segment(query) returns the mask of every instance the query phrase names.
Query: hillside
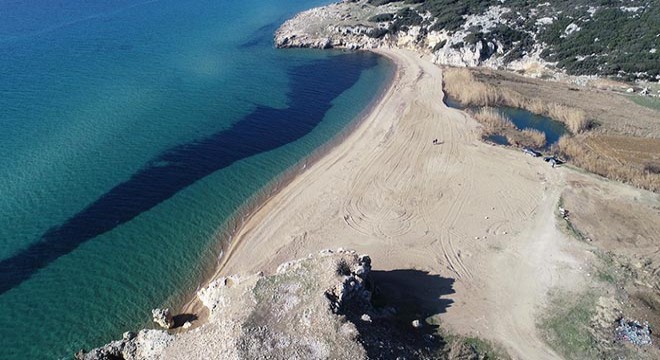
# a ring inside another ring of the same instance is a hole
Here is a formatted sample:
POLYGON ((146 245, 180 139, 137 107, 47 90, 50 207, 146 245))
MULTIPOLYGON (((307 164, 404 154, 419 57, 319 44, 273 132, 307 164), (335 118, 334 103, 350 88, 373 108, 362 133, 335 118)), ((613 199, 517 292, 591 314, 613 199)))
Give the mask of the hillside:
MULTIPOLYGON (((563 71, 571 75, 596 75, 617 77, 626 80, 660 80, 660 3, 656 0, 545 1, 535 0, 410 0, 401 1, 381 0, 349 0, 300 14, 298 20, 306 19, 312 14, 316 21, 306 27, 318 27, 307 34, 314 34, 315 41, 306 44, 294 41, 282 41, 292 36, 280 33, 276 39, 279 47, 301 46, 365 48, 392 46, 406 47, 433 54, 436 63, 461 66, 485 66, 518 70, 539 65, 547 69, 563 71)), ((293 18, 294 25, 283 29, 303 29, 293 18)))

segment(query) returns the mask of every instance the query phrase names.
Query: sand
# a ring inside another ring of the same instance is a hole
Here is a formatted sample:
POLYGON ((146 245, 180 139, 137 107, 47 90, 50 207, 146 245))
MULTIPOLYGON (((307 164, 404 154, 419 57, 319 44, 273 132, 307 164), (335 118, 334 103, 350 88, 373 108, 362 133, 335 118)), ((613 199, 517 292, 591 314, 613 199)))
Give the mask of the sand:
POLYGON ((497 341, 515 358, 551 359, 559 357, 542 340, 536 326, 538 313, 546 303, 547 290, 558 286, 569 287, 579 285, 585 275, 581 268, 585 254, 555 226, 557 201, 564 185, 564 169, 552 168, 542 161, 515 150, 491 146, 480 141, 478 124, 461 111, 448 108, 443 104, 442 69, 416 54, 398 49, 376 51, 396 62, 397 74, 390 88, 373 110, 353 132, 262 205, 238 231, 218 268, 218 275, 271 272, 281 263, 329 248, 351 248, 371 256, 378 270, 423 270, 443 281, 449 288, 437 292, 427 283, 405 278, 405 271, 393 272, 401 275, 397 280, 406 287, 404 296, 414 294, 416 300, 427 302, 428 321, 439 322, 450 331, 497 341))

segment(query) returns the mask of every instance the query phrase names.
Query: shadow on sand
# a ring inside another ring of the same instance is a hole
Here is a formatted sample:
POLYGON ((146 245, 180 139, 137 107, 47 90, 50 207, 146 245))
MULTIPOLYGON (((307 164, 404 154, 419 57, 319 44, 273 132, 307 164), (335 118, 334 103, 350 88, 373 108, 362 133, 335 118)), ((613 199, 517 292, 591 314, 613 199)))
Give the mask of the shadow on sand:
POLYGON ((374 316, 371 323, 356 318, 354 322, 360 334, 360 340, 365 348, 369 359, 387 359, 408 358, 423 359, 440 357, 446 343, 437 334, 437 325, 426 324, 425 319, 438 314, 445 313, 454 301, 445 296, 455 293, 453 287, 454 279, 431 274, 425 271, 410 269, 398 269, 387 271, 372 271, 369 276, 373 286, 372 302, 377 311, 386 316, 374 316), (422 327, 416 328, 411 324, 415 320, 420 320, 422 327), (386 315, 393 312, 391 316, 386 315))

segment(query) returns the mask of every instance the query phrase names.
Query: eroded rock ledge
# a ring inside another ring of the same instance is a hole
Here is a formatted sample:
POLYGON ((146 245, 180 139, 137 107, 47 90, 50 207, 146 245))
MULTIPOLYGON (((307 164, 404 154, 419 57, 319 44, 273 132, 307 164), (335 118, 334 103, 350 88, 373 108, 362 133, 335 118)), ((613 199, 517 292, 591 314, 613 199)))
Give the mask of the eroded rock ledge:
POLYGON ((373 284, 371 280, 371 259, 366 255, 359 255, 354 251, 340 249, 335 251, 325 250, 306 258, 281 264, 275 274, 266 276, 261 273, 245 276, 236 275, 217 279, 198 292, 199 299, 209 310, 209 321, 200 327, 183 333, 171 334, 163 330, 142 330, 137 333, 125 333, 123 338, 87 353, 81 352, 76 357, 86 360, 149 359, 254 359, 258 358, 281 359, 297 358, 302 359, 365 359, 376 353, 387 357, 430 358, 436 354, 440 346, 440 340, 424 330, 427 325, 419 320, 402 327, 394 308, 386 306, 375 308, 372 304, 373 284))

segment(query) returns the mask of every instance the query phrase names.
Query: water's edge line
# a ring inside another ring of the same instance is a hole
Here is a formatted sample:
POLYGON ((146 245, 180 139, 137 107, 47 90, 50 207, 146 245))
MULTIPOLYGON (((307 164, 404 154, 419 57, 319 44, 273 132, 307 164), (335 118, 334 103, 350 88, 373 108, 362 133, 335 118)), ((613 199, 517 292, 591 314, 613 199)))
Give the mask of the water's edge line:
POLYGON ((215 252, 219 257, 201 277, 203 279, 191 294, 184 295, 182 305, 175 307, 179 310, 177 313, 197 315, 199 318, 193 328, 200 326, 206 322, 206 309, 201 303, 197 295, 197 291, 208 286, 213 281, 223 275, 231 275, 222 273, 224 267, 238 244, 233 238, 251 219, 257 213, 278 194, 313 165, 318 162, 341 144, 360 127, 364 125, 366 121, 384 100, 386 95, 392 90, 398 79, 398 63, 386 53, 378 52, 371 52, 390 62, 390 68, 388 72, 386 81, 381 87, 378 92, 361 112, 342 129, 325 142, 270 181, 258 191, 247 199, 220 227, 218 233, 214 236, 215 252))

